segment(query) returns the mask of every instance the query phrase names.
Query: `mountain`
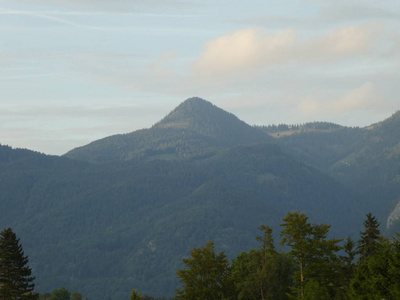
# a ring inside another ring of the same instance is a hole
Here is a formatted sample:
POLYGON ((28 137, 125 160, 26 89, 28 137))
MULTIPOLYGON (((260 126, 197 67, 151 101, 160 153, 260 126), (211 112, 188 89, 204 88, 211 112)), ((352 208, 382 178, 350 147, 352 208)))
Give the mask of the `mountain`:
POLYGON ((99 163, 104 162, 121 161, 133 159, 165 159, 169 160, 184 159, 202 159, 215 155, 219 150, 235 146, 253 143, 272 141, 271 137, 267 134, 250 126, 233 115, 200 98, 189 98, 181 104, 162 120, 149 129, 139 130, 128 134, 116 135, 93 142, 88 145, 74 149, 64 155, 69 158, 99 163))
POLYGON ((70 291, 78 291, 90 299, 126 299, 133 287, 142 293, 155 296, 172 295, 177 285, 176 270, 182 266, 182 257, 188 256, 192 247, 201 247, 211 240, 215 242, 217 251, 225 250, 229 258, 256 246, 257 227, 262 224, 272 226, 276 241, 280 231, 279 224, 288 211, 300 210, 310 217, 311 222, 332 224, 331 235, 343 239, 349 234, 356 238, 366 213, 371 212, 384 222, 389 221, 393 228, 399 225, 399 154, 400 130, 399 113, 384 121, 365 128, 352 128, 321 122, 298 125, 251 127, 234 116, 199 98, 189 98, 154 126, 127 134, 111 136, 71 151, 60 157, 0 145, 0 228, 12 227, 19 237, 32 266, 38 291, 43 292, 66 286, 70 291))
POLYGON ((189 130, 208 138, 212 139, 214 143, 226 148, 229 147, 254 143, 270 141, 272 140, 269 136, 257 130, 237 118, 236 116, 221 109, 209 102, 200 98, 189 98, 181 104, 162 120, 153 126, 153 129, 184 129, 189 130))
MULTIPOLYGON (((47 291, 64 286, 73 291, 79 291, 91 299, 105 298, 120 299, 126 298, 133 286, 144 293, 157 296, 173 294, 177 285, 176 270, 181 267, 181 259, 189 254, 192 247, 200 247, 210 240, 215 241, 217 249, 224 250, 231 257, 256 245, 255 238, 259 224, 269 224, 278 236, 280 220, 290 210, 300 210, 306 212, 314 222, 330 222, 333 226, 333 234, 338 236, 352 227, 357 233, 363 217, 356 204, 348 205, 354 198, 349 191, 322 173, 295 160, 283 153, 279 146, 268 143, 232 147, 221 151, 212 157, 201 161, 175 160, 135 160, 104 164, 91 164, 60 157, 51 157, 28 152, 30 158, 18 157, 3 164, 0 170, 0 188, 3 192, 1 200, 0 227, 11 226, 21 239, 36 277, 38 291, 47 291)), ((7 152, 20 151, 7 148, 0 148, 0 153, 7 152)))
POLYGON ((275 142, 281 146, 289 155, 318 169, 360 194, 363 199, 363 206, 373 212, 388 225, 393 223, 393 214, 390 221, 386 221, 400 199, 400 112, 397 112, 386 120, 363 128, 351 128, 329 123, 312 123, 292 128, 286 126, 267 128, 263 128, 264 132, 268 132, 276 138, 275 142))

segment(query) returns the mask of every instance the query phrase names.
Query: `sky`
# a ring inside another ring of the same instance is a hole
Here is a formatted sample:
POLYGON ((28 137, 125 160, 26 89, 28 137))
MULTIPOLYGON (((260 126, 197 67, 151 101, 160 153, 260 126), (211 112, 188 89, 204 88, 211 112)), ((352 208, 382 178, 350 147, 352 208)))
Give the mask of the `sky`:
POLYGON ((345 0, 213 0, 0 0, 0 144, 20 148, 26 148, 48 154, 61 155, 72 149, 104 137, 151 127, 187 98, 197 96, 209 101, 251 125, 294 124, 316 121, 326 121, 348 126, 366 126, 383 120, 400 109, 400 1, 345 0))

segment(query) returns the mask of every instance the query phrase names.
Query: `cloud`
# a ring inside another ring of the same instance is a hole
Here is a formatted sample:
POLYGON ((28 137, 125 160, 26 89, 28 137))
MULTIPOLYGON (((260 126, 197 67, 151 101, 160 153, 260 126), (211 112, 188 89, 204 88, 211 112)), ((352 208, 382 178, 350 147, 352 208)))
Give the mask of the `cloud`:
POLYGON ((317 116, 317 115, 338 114, 348 113, 353 111, 368 110, 374 109, 376 101, 380 98, 372 83, 368 82, 354 89, 347 91, 343 95, 333 98, 328 98, 327 95, 315 95, 302 100, 297 106, 297 111, 303 114, 317 116))
POLYGON ((208 42, 200 58, 195 63, 195 68, 201 72, 206 73, 223 73, 235 71, 241 71, 248 68, 253 68, 263 64, 277 62, 283 58, 286 51, 295 44, 295 30, 279 31, 272 35, 268 35, 258 30, 252 29, 244 29, 208 42))
POLYGON ((278 31, 273 34, 268 34, 256 29, 245 29, 217 38, 206 43, 202 55, 194 62, 194 71, 208 76, 213 74, 218 76, 222 74, 229 74, 233 72, 242 72, 251 69, 258 69, 271 66, 287 65, 291 63, 306 63, 319 62, 322 60, 336 60, 355 56, 367 53, 372 45, 375 37, 377 33, 372 26, 362 25, 361 26, 343 27, 335 30, 323 35, 306 39, 298 37, 298 33, 294 30, 290 30, 278 31))
POLYGON ((376 40, 378 33, 377 29, 375 27, 367 25, 363 25, 359 26, 343 27, 322 36, 306 41, 301 42, 298 46, 299 47, 297 53, 300 58, 305 58, 309 61, 322 60, 338 60, 361 55, 368 53, 376 40))

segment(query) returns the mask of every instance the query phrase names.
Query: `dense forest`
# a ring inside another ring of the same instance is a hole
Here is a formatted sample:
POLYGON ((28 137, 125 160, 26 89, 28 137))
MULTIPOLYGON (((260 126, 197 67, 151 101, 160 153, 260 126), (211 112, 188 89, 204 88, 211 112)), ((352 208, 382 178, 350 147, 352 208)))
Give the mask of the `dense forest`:
MULTIPOLYGON (((288 211, 303 211, 311 224, 332 224, 329 234, 330 239, 341 239, 348 236, 357 241, 366 212, 371 212, 383 223, 380 229, 385 236, 392 237, 400 230, 400 112, 387 119, 364 128, 351 128, 323 122, 305 124, 258 127, 250 126, 231 114, 202 99, 192 98, 185 101, 153 127, 121 135, 112 136, 72 150, 63 156, 51 156, 24 149, 14 149, 8 146, 0 146, 0 228, 13 228, 18 234, 30 259, 30 265, 35 276, 35 288, 41 295, 64 288, 68 291, 77 292, 90 299, 126 299, 134 287, 140 294, 155 297, 172 297, 179 282, 175 272, 185 267, 182 260, 193 248, 199 249, 212 240, 216 253, 223 251, 229 262, 240 253, 259 248, 256 239, 258 225, 267 223, 272 228, 272 238, 280 241, 281 219, 288 211)), ((279 253, 287 251, 288 245, 277 246, 279 253)))
MULTIPOLYGON (((285 216, 280 224, 280 250, 276 250, 271 227, 264 225, 259 226, 260 233, 254 238, 258 243, 258 247, 239 254, 230 262, 224 251, 216 253, 214 242, 210 241, 202 248, 191 249, 190 257, 182 259, 185 267, 176 271, 180 284, 173 299, 180 300, 205 299, 209 300, 232 299, 254 300, 259 299, 344 299, 400 299, 400 290, 398 284, 400 276, 400 234, 391 239, 384 238, 380 231, 378 220, 371 213, 367 214, 357 241, 351 238, 339 239, 329 237, 330 224, 312 224, 304 213, 290 212, 285 216)), ((31 269, 27 266, 28 258, 24 256, 22 248, 13 231, 9 228, 2 231, 0 239, 0 292, 4 300, 18 299, 35 300, 83 300, 82 294, 78 292, 70 293, 64 286, 49 293, 38 294, 33 292, 34 287, 34 278, 31 274, 31 269)), ((168 299, 164 297, 155 298, 142 294, 134 287, 130 294, 130 300, 155 300, 168 299)))

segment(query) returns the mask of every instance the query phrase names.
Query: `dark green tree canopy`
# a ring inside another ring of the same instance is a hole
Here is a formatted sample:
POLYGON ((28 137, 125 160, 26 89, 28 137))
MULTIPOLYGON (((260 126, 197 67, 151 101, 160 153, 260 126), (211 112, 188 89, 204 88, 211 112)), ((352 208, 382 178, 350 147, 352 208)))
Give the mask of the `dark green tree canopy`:
POLYGON ((70 300, 71 293, 64 287, 60 287, 62 288, 53 291, 52 293, 51 300, 70 300))
POLYGON ((248 252, 241 252, 232 263, 232 279, 234 280, 237 295, 237 299, 242 300, 265 299, 284 300, 288 299, 287 295, 290 291, 288 287, 292 285, 292 279, 293 265, 288 256, 275 251, 272 233, 272 229, 268 226, 262 225, 258 228, 262 231, 262 236, 257 236, 256 240, 260 242, 260 246, 258 250, 253 249, 248 252))
POLYGON ((131 292, 130 296, 130 300, 142 300, 142 297, 140 293, 135 289, 134 288, 131 292))
POLYGON ((364 231, 360 233, 360 239, 358 242, 357 250, 360 255, 361 259, 367 259, 376 252, 381 244, 382 237, 379 228, 380 223, 378 221, 375 216, 370 213, 368 213, 364 222, 364 231))
POLYGON ((281 225, 284 228, 280 235, 282 238, 281 243, 291 247, 288 253, 298 265, 299 269, 298 274, 294 277, 298 284, 297 293, 301 299, 305 299, 308 289, 316 293, 318 288, 318 297, 327 294, 334 295, 334 289, 338 284, 338 265, 339 259, 336 253, 342 248, 338 244, 341 239, 327 239, 330 225, 324 224, 314 225, 308 222, 308 218, 304 213, 296 212, 286 214, 281 225))
POLYGON ((33 282, 34 278, 31 274, 31 269, 28 265, 28 258, 24 254, 22 247, 19 243, 19 240, 10 227, 1 232, 0 237, 0 298, 3 300, 32 299, 37 299, 37 295, 32 293, 34 286, 33 282))
POLYGON ((191 252, 191 258, 183 259, 184 264, 186 265, 187 269, 183 270, 178 270, 177 274, 184 288, 177 290, 177 299, 194 300, 200 299, 215 300, 228 299, 233 291, 233 285, 231 282, 229 263, 223 251, 216 255, 214 248, 214 243, 212 242, 207 243, 205 248, 194 248, 191 252))

